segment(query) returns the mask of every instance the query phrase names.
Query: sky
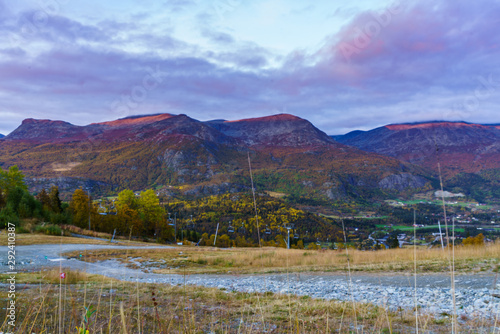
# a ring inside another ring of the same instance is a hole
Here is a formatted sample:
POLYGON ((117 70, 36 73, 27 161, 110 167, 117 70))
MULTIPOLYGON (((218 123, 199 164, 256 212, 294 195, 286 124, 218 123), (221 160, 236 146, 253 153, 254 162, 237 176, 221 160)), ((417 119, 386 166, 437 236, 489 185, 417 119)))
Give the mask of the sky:
POLYGON ((480 123, 500 123, 500 2, 495 0, 348 1, 326 0, 307 1, 291 0, 84 0, 38 0, 23 2, 0 0, 0 133, 7 134, 19 126, 24 118, 62 120, 79 125, 112 120, 133 115, 162 113, 183 114, 202 121, 217 119, 233 120, 283 113, 288 113, 307 119, 324 132, 333 135, 360 129, 365 130, 388 124, 437 120, 464 121, 480 123))

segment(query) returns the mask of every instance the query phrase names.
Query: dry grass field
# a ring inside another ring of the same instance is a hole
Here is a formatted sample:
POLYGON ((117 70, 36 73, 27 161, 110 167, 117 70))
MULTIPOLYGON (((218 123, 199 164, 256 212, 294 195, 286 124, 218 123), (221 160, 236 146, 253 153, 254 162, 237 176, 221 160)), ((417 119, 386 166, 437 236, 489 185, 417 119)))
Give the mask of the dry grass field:
MULTIPOLYGON (((316 299, 305 296, 271 293, 247 293, 195 286, 137 283, 120 281, 97 275, 64 269, 67 275, 64 281, 59 280, 59 268, 34 272, 17 274, 17 333, 81 333, 77 328, 86 324, 89 334, 102 333, 339 333, 415 333, 415 317, 412 309, 391 311, 384 307, 368 304, 316 299)), ((206 247, 183 246, 169 249, 88 250, 83 259, 91 262, 115 258, 134 268, 139 261, 143 266, 162 267, 154 272, 183 274, 200 273, 251 273, 325 271, 345 271, 347 267, 346 250, 290 250, 279 248, 243 248, 221 249, 206 247)), ((414 268, 414 249, 409 248, 378 251, 362 251, 348 249, 351 270, 373 272, 411 272, 414 268)), ((482 247, 455 247, 455 271, 499 271, 500 242, 482 247)), ((449 254, 448 250, 417 248, 417 268, 418 272, 449 270, 449 254)), ((106 241, 32 234, 18 234, 19 244, 76 243, 110 244, 106 241)), ((437 315, 419 314, 419 333, 450 333, 451 319, 437 315)), ((458 320, 460 333, 490 333, 496 319, 466 317, 458 320)), ((0 312, 0 333, 9 329, 4 307, 0 312)), ((1 301, 9 300, 5 289, 0 294, 1 301)), ((6 282, 8 276, 0 275, 1 282, 6 282)), ((65 255, 78 257, 79 253, 65 255)))
MULTIPOLYGON (((207 247, 193 247, 183 246, 173 249, 104 250, 89 251, 84 260, 92 262, 114 258, 118 259, 132 267, 136 267, 137 263, 154 268, 154 272, 161 273, 225 273, 229 272, 246 273, 294 272, 317 271, 347 271, 347 256, 345 250, 301 250, 277 248, 240 248, 222 249, 207 247)), ((379 272, 412 272, 414 267, 414 252, 412 248, 372 251, 348 250, 351 270, 356 271, 379 272)), ((455 247, 455 270, 469 272, 498 272, 500 268, 500 242, 480 247, 468 246, 455 247)), ((448 250, 417 248, 417 270, 421 272, 439 272, 449 270, 449 254, 448 250)), ((70 257, 77 257, 79 252, 65 254, 70 257)))
MULTIPOLYGON (((95 312, 87 318, 88 333, 227 333, 412 333, 416 327, 413 312, 396 311, 391 312, 382 307, 365 304, 312 299, 306 296, 296 296, 268 293, 263 294, 230 292, 218 289, 188 286, 175 286, 131 283, 118 281, 100 276, 69 271, 67 284, 59 285, 58 270, 19 275, 20 288, 16 303, 18 307, 17 333, 78 333, 76 328, 82 326, 87 308, 95 312)), ((420 333, 449 333, 449 320, 423 315, 419 318, 420 333)), ((478 333, 492 325, 483 319, 470 319, 461 323, 461 333, 478 333)), ((0 331, 7 330, 7 325, 5 321, 0 326, 0 331)), ((0 292, 0 298, 6 300, 6 292, 0 292)))

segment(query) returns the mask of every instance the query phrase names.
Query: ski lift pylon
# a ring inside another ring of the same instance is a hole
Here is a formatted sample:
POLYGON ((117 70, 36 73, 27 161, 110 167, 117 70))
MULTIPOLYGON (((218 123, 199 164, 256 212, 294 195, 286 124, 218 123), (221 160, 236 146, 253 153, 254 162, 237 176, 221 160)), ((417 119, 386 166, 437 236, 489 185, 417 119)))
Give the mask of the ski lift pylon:
POLYGON ((269 227, 267 226, 269 225, 266 225, 265 234, 269 234, 267 235, 271 234, 271 231, 269 227))

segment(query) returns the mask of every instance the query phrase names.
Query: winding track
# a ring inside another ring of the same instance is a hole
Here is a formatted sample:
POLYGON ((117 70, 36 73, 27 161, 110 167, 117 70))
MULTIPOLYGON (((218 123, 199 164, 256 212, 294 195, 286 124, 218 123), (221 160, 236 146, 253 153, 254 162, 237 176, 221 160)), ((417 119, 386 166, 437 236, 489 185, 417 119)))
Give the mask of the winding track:
MULTIPOLYGON (((47 244, 43 245, 16 246, 16 271, 37 271, 43 268, 56 267, 62 263, 63 267, 107 276, 123 280, 177 285, 184 284, 214 287, 232 291, 257 292, 271 291, 277 293, 291 293, 319 298, 349 300, 353 298, 357 301, 387 305, 394 310, 399 307, 410 308, 414 306, 413 274, 352 274, 352 286, 346 274, 332 273, 304 273, 252 275, 216 275, 198 274, 194 275, 156 274, 129 268, 115 260, 110 260, 93 263, 88 263, 74 259, 63 259, 60 254, 68 252, 101 249, 127 249, 152 248, 110 245, 68 244, 59 245, 47 244)), ((459 313, 465 314, 494 317, 500 312, 500 298, 494 297, 491 293, 497 294, 500 287, 500 278, 493 274, 456 274, 456 288, 459 313)), ((423 274, 418 276, 417 287, 417 297, 419 306, 433 313, 451 312, 450 276, 445 273, 423 274)), ((7 261, 8 248, 0 245, 0 273, 8 272, 7 261)), ((173 248, 167 246, 157 248, 173 248)))

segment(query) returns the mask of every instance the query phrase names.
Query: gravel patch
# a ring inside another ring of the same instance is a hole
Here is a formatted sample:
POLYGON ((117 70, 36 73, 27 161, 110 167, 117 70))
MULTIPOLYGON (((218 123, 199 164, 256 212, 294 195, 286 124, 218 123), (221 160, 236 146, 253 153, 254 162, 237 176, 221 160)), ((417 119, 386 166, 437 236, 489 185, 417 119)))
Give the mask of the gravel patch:
MULTIPOLYGON (((302 273, 254 275, 199 275, 157 274, 130 268, 116 260, 108 260, 95 263, 88 263, 74 259, 62 259, 63 267, 107 276, 122 280, 177 285, 184 284, 217 288, 229 291, 252 292, 267 292, 302 295, 318 298, 371 303, 387 307, 392 310, 405 309, 413 309, 415 305, 415 292, 412 274, 353 274, 350 281, 346 274, 317 273, 311 274, 302 273)), ((459 316, 495 318, 500 315, 500 282, 495 274, 458 274, 455 276, 457 311, 459 316)), ((60 253, 80 250, 142 248, 150 247, 140 247, 67 244, 68 245, 37 245, 16 247, 17 271, 34 271, 42 268, 59 266, 60 253)), ((417 277, 417 305, 421 310, 436 315, 447 316, 453 313, 450 276, 445 273, 423 274, 417 277)), ((0 273, 8 271, 6 263, 7 247, 3 245, 0 249, 0 273)))

